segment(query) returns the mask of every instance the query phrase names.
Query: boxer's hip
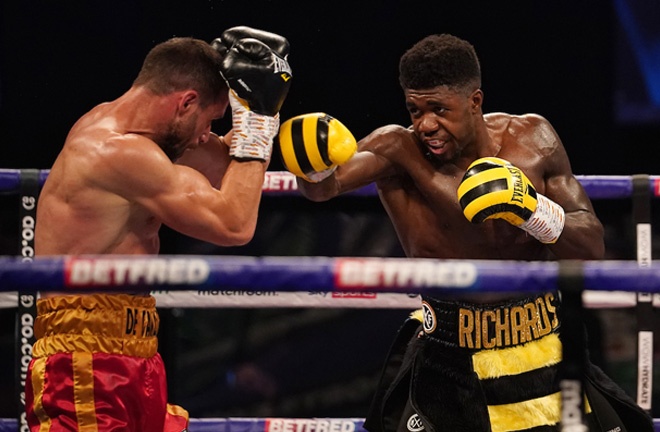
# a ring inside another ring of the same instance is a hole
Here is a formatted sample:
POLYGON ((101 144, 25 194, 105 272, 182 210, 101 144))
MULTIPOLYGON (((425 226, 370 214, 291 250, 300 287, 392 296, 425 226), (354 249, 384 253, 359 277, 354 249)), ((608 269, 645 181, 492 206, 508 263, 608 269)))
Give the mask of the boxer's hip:
POLYGON ((159 325, 159 317, 155 307, 155 298, 148 296, 140 296, 125 294, 87 294, 85 295, 69 295, 40 299, 37 304, 38 313, 34 328, 37 339, 33 349, 33 357, 38 358, 60 353, 82 352, 114 354, 150 358, 157 353, 157 336, 159 325))

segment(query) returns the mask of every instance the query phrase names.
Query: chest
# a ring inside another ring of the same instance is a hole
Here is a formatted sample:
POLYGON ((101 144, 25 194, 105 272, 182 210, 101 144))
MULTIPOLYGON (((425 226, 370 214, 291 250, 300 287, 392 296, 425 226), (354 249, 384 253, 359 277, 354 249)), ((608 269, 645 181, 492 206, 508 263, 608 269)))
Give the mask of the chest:
POLYGON ((539 256, 538 244, 522 230, 502 220, 490 220, 477 224, 469 222, 465 217, 459 204, 456 192, 460 180, 435 178, 421 185, 408 176, 404 175, 379 183, 380 196, 384 206, 388 213, 406 253, 411 257, 420 257, 468 259, 520 259, 527 256, 539 256))

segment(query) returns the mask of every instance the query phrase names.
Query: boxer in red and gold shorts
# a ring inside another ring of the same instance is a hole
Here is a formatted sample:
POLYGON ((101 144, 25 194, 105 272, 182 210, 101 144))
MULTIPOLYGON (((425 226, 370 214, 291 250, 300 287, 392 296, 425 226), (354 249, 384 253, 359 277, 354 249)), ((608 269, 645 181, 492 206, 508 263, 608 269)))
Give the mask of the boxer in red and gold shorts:
POLYGON ((30 365, 26 385, 26 408, 31 432, 62 431, 98 431, 181 432, 187 429, 188 413, 180 407, 167 404, 166 374, 161 357, 157 352, 159 319, 153 297, 124 294, 94 294, 81 296, 58 296, 39 300, 35 332, 38 339, 33 349, 33 359, 30 365))

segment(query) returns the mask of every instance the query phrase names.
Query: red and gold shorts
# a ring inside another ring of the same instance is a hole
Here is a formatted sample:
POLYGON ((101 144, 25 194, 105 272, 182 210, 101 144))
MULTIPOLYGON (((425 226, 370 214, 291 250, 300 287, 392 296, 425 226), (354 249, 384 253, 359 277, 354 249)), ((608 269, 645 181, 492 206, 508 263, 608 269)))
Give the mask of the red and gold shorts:
POLYGON ((180 407, 167 404, 166 374, 162 360, 157 351, 157 336, 159 321, 154 298, 124 294, 92 294, 81 296, 61 296, 38 300, 38 316, 35 322, 35 333, 37 337, 26 383, 26 409, 30 432, 63 431, 100 431, 181 432, 187 429, 188 413, 180 407))

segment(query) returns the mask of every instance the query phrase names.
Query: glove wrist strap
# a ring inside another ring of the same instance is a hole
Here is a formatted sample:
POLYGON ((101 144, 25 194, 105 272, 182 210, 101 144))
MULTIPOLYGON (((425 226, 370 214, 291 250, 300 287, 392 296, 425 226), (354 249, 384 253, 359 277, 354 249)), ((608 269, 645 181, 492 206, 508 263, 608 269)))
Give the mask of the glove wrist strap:
POLYGON ((256 113, 250 110, 238 108, 233 110, 233 132, 229 153, 232 157, 240 159, 254 159, 266 161, 270 159, 272 151, 273 139, 277 133, 279 126, 279 113, 272 117, 256 113))
POLYGON ((306 179, 313 183, 318 183, 326 179, 332 175, 335 171, 337 167, 338 166, 332 166, 332 167, 319 172, 314 172, 306 174, 306 179))
POLYGON ((542 243, 547 244, 553 244, 557 241, 563 230, 565 222, 565 212, 561 206, 543 195, 537 193, 537 205, 535 210, 531 217, 519 227, 534 237, 542 243))

